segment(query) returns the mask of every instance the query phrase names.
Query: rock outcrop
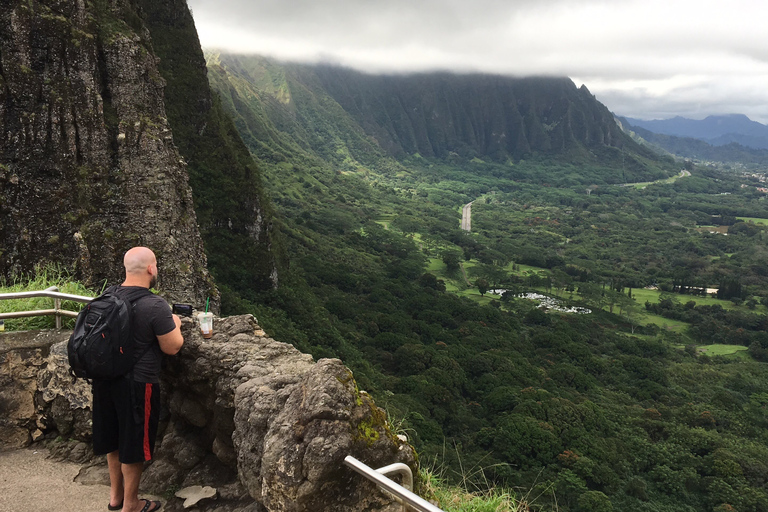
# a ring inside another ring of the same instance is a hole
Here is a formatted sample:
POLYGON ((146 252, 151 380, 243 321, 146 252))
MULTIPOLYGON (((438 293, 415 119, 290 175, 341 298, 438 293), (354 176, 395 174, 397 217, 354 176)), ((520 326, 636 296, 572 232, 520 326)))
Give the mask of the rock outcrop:
POLYGON ((8 276, 31 271, 38 262, 55 261, 76 269, 79 278, 88 284, 99 285, 105 280, 113 283, 122 277, 122 254, 133 245, 145 245, 155 249, 161 268, 161 284, 172 300, 200 305, 216 293, 209 276, 184 162, 173 143, 163 101, 165 83, 158 70, 149 35, 127 0, 105 2, 8 0, 0 3, 0 247, 0 274, 8 276))
MULTIPOLYGON (((162 494, 174 489, 196 486, 217 488, 216 508, 228 503, 251 510, 284 511, 351 511, 397 510, 398 506, 366 480, 342 465, 344 457, 349 454, 375 468, 400 461, 415 466, 415 452, 388 429, 384 412, 376 407, 371 397, 357 389, 352 373, 338 360, 323 359, 315 363, 310 356, 267 337, 250 315, 216 319, 213 338, 204 341, 193 321, 185 319, 182 328, 186 343, 179 355, 167 359, 162 386, 167 414, 163 415, 155 461, 146 470, 141 484, 145 491, 162 494)), ((2 393, 2 412, 14 410, 12 422, 0 423, 3 433, 12 431, 16 443, 27 444, 34 435, 75 439, 57 452, 69 451, 70 459, 85 460, 90 429, 90 390, 84 381, 73 383, 67 372, 65 342, 68 332, 3 335, 0 347, 0 379, 6 388, 18 389, 18 399, 2 393)))

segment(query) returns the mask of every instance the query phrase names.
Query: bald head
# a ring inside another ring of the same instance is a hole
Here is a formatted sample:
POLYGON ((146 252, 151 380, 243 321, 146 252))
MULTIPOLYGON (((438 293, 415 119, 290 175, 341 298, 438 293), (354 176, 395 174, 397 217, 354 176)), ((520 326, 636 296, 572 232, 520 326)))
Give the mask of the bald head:
POLYGON ((124 259, 124 263, 126 274, 143 274, 147 272, 147 266, 156 264, 156 259, 154 253, 149 248, 143 247, 135 247, 126 252, 124 259))
POLYGON ((134 247, 127 251, 124 257, 124 265, 126 273, 126 281, 124 285, 135 285, 151 287, 155 282, 157 275, 157 263, 155 255, 149 248, 143 247, 134 247))

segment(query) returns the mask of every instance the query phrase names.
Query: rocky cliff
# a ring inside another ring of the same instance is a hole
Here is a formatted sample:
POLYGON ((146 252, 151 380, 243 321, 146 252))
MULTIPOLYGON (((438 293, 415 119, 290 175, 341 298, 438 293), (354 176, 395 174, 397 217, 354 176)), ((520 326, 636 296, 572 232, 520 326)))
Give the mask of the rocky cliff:
POLYGON ((31 271, 36 263, 53 261, 76 267, 80 279, 97 287, 105 280, 113 282, 121 278, 123 252, 133 245, 148 245, 156 251, 161 267, 161 287, 174 299, 201 304, 214 290, 209 279, 184 162, 173 144, 163 102, 164 81, 158 72, 148 35, 125 2, 86 2, 74 0, 41 2, 11 1, 0 4, 0 242, 0 274, 9 275, 31 271))
POLYGON ((209 87, 206 65, 192 17, 185 0, 133 0, 139 15, 150 32, 155 53, 160 58, 159 71, 167 83, 165 90, 165 106, 175 143, 186 162, 200 229, 205 243, 209 269, 218 282, 243 292, 275 287, 278 283, 278 266, 286 265, 284 256, 275 244, 270 207, 262 186, 260 173, 230 118, 224 111, 218 98, 209 87))
MULTIPOLYGON (((315 364, 311 357, 267 337, 250 315, 215 320, 215 337, 204 341, 193 322, 185 319, 182 328, 186 343, 179 355, 167 358, 163 383, 164 409, 155 461, 146 470, 141 484, 144 492, 167 493, 169 489, 198 485, 216 488, 220 507, 224 501, 229 507, 215 510, 256 510, 279 511, 360 511, 391 510, 392 502, 369 483, 343 465, 344 456, 351 455, 376 468, 399 461, 415 466, 415 452, 388 429, 384 413, 367 394, 358 390, 351 372, 338 360, 322 359, 315 364)), ((67 372, 65 342, 69 332, 8 333, 0 338, 0 448, 26 445, 33 439, 47 439, 52 451, 87 464, 84 474, 92 475, 101 461, 93 460, 87 443, 90 436, 90 388, 82 381, 73 383, 67 372)))
POLYGON ((277 286, 277 272, 272 250, 271 216, 264 200, 258 171, 229 119, 223 113, 208 88, 204 62, 189 10, 184 0, 143 1, 15 0, 0 4, 0 275, 10 276, 31 271, 37 263, 52 261, 76 268, 77 278, 94 287, 121 279, 123 251, 137 244, 153 247, 160 262, 160 287, 171 299, 200 305, 217 294, 208 273, 209 258, 213 275, 225 284, 257 289, 277 286))
POLYGON ((318 66, 312 70, 324 89, 374 137, 389 152, 396 155, 419 153, 424 156, 444 157, 453 152, 503 160, 510 157, 517 159, 536 153, 550 154, 579 153, 590 147, 610 147, 635 146, 613 121, 613 115, 583 86, 578 89, 570 79, 537 77, 520 78, 486 75, 459 75, 439 73, 398 76, 373 76, 331 66, 318 66))

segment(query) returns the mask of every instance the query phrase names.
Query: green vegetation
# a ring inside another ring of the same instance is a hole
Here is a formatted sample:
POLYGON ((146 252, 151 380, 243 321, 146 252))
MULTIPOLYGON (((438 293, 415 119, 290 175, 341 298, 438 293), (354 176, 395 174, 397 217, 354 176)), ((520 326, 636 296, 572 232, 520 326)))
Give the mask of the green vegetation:
POLYGON ((597 145, 589 158, 575 145, 564 151, 485 154, 468 144, 444 155, 445 139, 430 153, 425 144, 447 128, 417 134, 419 123, 377 103, 374 93, 346 94, 360 84, 341 73, 347 88, 331 84, 331 75, 263 60, 209 55, 209 78, 259 165, 291 263, 277 290, 262 290, 225 282, 222 306, 224 313, 253 312, 270 335, 320 357, 339 357, 354 371, 357 382, 403 422, 424 461, 437 457, 451 471, 442 476, 448 484, 465 480, 509 498, 503 489, 529 489, 536 506, 561 510, 684 511, 722 509, 758 511, 768 509, 767 428, 768 350, 766 228, 737 217, 768 217, 768 206, 754 181, 726 169, 689 167, 692 176, 638 188, 617 186, 625 182, 657 181, 678 175, 681 164, 627 147, 627 154, 597 145), (538 291, 567 305, 591 308, 591 314, 546 312, 516 293, 538 291), (481 197, 473 206, 472 233, 460 231, 460 206, 481 197), (461 467, 485 467, 482 475, 462 476, 461 467), (728 236, 699 231, 702 225, 721 226, 728 236), (503 296, 492 295, 484 285, 511 291, 503 296), (711 345, 741 348, 728 356, 711 345), (706 288, 718 288, 718 299, 706 294, 706 288))
MULTIPOLYGON (((0 281, 0 293, 9 293, 29 291, 40 291, 55 286, 63 293, 94 297, 99 293, 87 289, 80 283, 74 280, 67 271, 58 266, 49 265, 36 268, 33 274, 29 276, 20 276, 12 282, 0 281)), ((0 301, 0 312, 4 313, 48 309, 53 309, 53 299, 49 298, 39 297, 26 299, 9 299, 0 301)), ((55 328, 55 316, 36 316, 25 318, 5 320, 5 330, 14 331, 55 328)), ((61 308, 72 311, 79 311, 84 304, 72 301, 62 301, 61 308)), ((71 329, 74 325, 74 319, 63 318, 63 327, 71 329)))
POLYGON ((739 352, 747 350, 747 347, 731 345, 713 344, 715 345, 704 346, 698 347, 702 352, 712 356, 721 355, 728 355, 735 354, 739 352))
POLYGON ((419 474, 420 486, 420 495, 432 503, 436 503, 439 508, 447 512, 523 512, 529 508, 529 504, 524 500, 518 500, 515 495, 508 492, 496 490, 479 490, 471 491, 463 487, 448 484, 431 470, 421 469, 419 474))
POLYGON ((751 223, 763 225, 768 225, 768 219, 763 218, 745 217, 737 217, 737 220, 749 223, 751 223))

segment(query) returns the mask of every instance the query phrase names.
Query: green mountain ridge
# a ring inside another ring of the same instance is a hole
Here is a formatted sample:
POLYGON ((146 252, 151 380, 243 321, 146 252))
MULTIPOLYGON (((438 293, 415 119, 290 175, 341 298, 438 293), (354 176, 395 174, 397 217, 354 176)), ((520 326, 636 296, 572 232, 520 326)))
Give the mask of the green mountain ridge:
MULTIPOLYGON (((287 134, 306 151, 312 151, 326 159, 341 164, 350 159, 364 166, 387 156, 399 160, 416 155, 427 158, 471 160, 475 158, 500 163, 511 163, 530 158, 557 158, 572 163, 590 163, 604 166, 605 180, 615 182, 657 179, 670 174, 670 163, 634 141, 614 122, 612 114, 584 87, 578 88, 568 78, 509 78, 500 76, 435 74, 392 76, 367 75, 344 68, 281 63, 263 57, 230 55, 207 52, 211 81, 241 118, 240 131, 254 133, 253 148, 264 144, 264 135, 273 128, 287 134)), ((268 140, 275 141, 275 133, 271 132, 268 140)))

